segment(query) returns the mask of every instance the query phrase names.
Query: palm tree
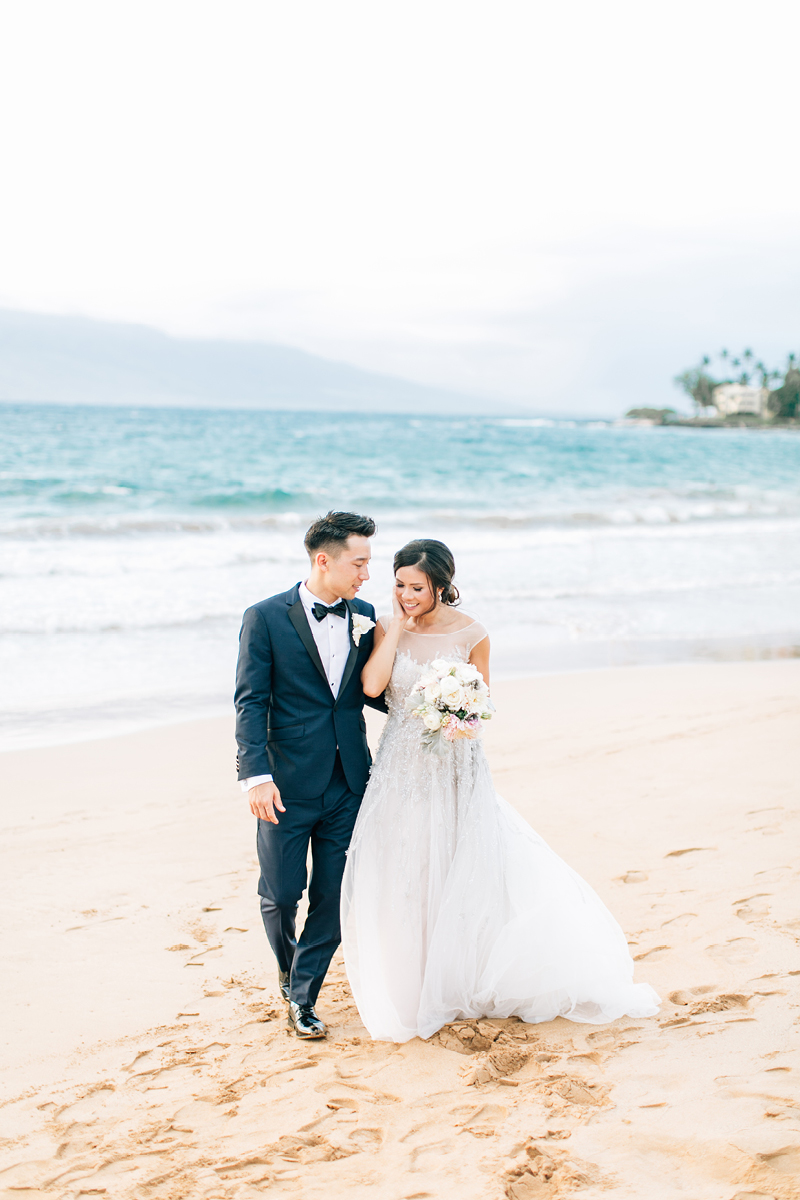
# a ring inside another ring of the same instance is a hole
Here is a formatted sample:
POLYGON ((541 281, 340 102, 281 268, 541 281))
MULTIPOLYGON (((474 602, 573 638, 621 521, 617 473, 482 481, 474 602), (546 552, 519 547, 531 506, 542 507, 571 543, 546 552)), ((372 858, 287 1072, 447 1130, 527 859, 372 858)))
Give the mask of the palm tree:
POLYGON ((714 405, 714 391, 720 384, 736 382, 750 387, 757 379, 763 389, 769 389, 771 384, 780 382, 780 386, 769 394, 768 407, 773 414, 782 418, 800 418, 800 361, 796 353, 789 353, 784 371, 769 369, 763 360, 756 360, 753 350, 747 347, 739 357, 734 357, 726 347, 718 353, 720 379, 715 379, 712 374, 713 367, 712 360, 707 354, 703 356, 698 366, 684 372, 673 381, 691 396, 698 411, 714 405))
MULTIPOLYGON (((782 386, 771 392, 768 401, 768 407, 775 416, 782 419, 795 419, 800 416, 800 370, 797 364, 797 356, 791 352, 787 357, 787 364, 782 386)), ((774 372, 775 379, 781 379, 780 373, 774 372)))
POLYGON ((710 361, 709 356, 703 356, 699 365, 674 378, 674 382, 684 390, 693 400, 697 409, 713 406, 713 391, 717 384, 707 371, 710 361))

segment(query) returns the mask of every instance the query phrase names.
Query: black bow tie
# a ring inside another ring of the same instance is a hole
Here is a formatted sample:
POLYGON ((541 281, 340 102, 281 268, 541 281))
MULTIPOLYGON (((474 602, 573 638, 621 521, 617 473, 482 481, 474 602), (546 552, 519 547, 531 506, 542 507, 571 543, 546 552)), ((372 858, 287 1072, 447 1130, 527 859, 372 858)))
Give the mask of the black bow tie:
POLYGON ((317 621, 322 621, 326 616, 331 615, 342 617, 346 617, 347 611, 347 607, 343 599, 336 604, 328 607, 321 603, 317 602, 314 603, 312 609, 313 614, 317 621))

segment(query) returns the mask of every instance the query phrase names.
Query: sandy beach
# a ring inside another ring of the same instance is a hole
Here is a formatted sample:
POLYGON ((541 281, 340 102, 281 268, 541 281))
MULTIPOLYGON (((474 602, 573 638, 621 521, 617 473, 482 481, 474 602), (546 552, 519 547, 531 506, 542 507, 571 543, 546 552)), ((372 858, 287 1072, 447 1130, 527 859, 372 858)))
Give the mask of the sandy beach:
MULTIPOLYGON (((254 824, 233 776, 233 719, 195 721, 98 741, 2 754, 3 1079, 1 1196, 249 1199, 264 1196, 492 1200, 566 1196, 704 1200, 785 1200, 800 1195, 798 819, 800 661, 772 661, 609 670, 504 682, 494 688, 498 712, 485 737, 498 789, 607 902, 628 936, 640 980, 653 984, 664 1000, 659 1017, 597 1027, 558 1021, 533 1027, 515 1020, 456 1023, 426 1043, 373 1044, 359 1022, 338 955, 318 1004, 332 1031, 327 1043, 302 1043, 289 1034, 257 908, 254 824)), ((369 714, 371 741, 379 736, 380 718, 369 714)))

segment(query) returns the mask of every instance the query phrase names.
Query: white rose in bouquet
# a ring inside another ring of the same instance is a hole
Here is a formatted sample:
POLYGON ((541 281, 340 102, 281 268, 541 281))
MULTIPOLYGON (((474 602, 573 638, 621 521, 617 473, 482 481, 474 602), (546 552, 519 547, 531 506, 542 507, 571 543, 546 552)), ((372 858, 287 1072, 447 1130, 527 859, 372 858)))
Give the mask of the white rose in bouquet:
POLYGON ((432 732, 438 731, 442 723, 442 715, 437 709, 429 709, 425 714, 423 718, 423 722, 426 728, 432 732))
POLYGON ((439 682, 434 682, 425 687, 423 695, 425 703, 429 705, 435 705, 442 696, 441 688, 439 682))
POLYGON ((441 681, 439 688, 442 699, 449 703, 450 700, 460 695, 461 691, 461 686, 456 677, 452 674, 447 674, 441 681))
POLYGON ((455 676, 458 681, 463 684, 473 683, 480 678, 480 674, 477 668, 472 663, 466 662, 458 665, 455 670, 455 676))

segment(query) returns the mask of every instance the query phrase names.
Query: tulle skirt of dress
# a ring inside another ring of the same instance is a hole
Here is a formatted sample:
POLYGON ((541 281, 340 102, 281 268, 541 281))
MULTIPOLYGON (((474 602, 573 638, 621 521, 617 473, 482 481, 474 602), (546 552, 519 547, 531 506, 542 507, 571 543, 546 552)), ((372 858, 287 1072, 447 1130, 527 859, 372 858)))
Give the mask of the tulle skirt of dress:
POLYGON ((399 1042, 428 1037, 456 1018, 517 1016, 532 1024, 560 1017, 600 1025, 622 1016, 647 1017, 657 1013, 660 999, 649 985, 633 983, 633 963, 622 930, 598 896, 495 791, 481 742, 458 742, 441 758, 420 750, 418 726, 413 731, 413 743, 404 734, 407 721, 389 719, 349 850, 342 891, 342 931, 347 973, 362 1020, 374 1039, 399 1042))

